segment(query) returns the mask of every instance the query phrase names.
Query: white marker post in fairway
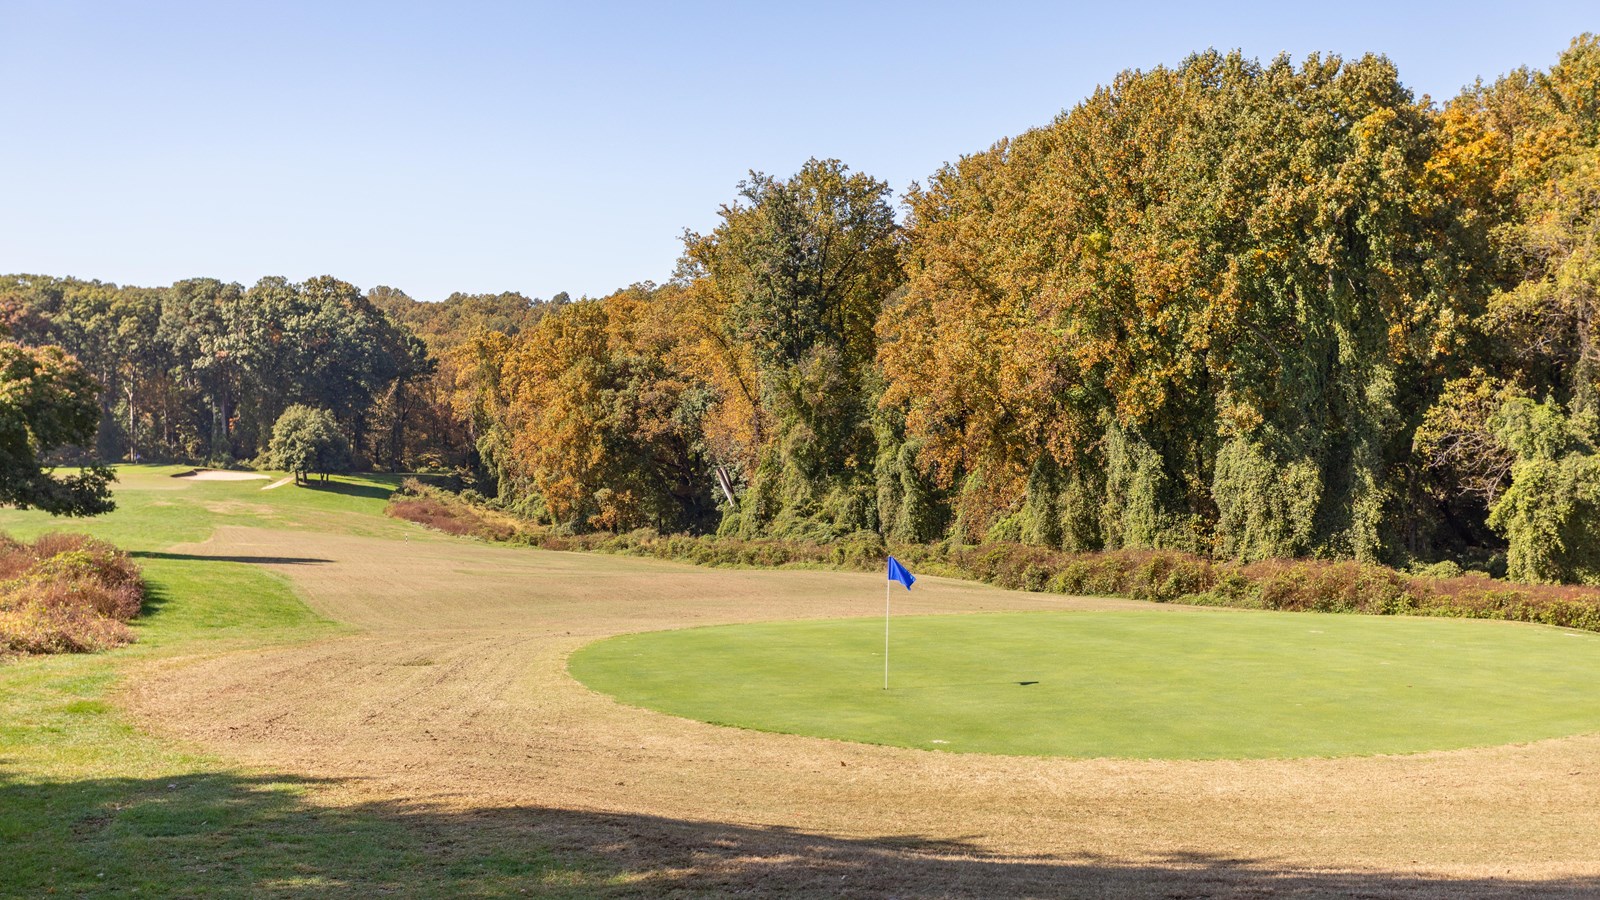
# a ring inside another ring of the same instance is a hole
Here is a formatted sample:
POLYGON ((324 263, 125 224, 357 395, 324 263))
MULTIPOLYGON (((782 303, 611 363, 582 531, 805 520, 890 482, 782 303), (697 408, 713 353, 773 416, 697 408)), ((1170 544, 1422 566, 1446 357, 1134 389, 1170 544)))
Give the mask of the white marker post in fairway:
POLYGON ((884 641, 885 645, 884 680, 884 691, 889 689, 889 636, 891 583, 899 582, 909 591, 916 580, 914 575, 892 556, 888 556, 887 568, 884 641))

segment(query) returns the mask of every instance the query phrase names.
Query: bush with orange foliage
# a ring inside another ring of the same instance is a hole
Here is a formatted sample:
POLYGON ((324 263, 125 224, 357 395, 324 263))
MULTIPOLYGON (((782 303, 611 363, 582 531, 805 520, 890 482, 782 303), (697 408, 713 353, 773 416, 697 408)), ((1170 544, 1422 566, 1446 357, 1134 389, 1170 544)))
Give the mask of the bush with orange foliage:
POLYGON ((0 655, 97 651, 129 643, 135 639, 127 622, 140 613, 146 592, 138 568, 124 552, 106 542, 79 534, 49 533, 28 544, 0 534, 0 655))

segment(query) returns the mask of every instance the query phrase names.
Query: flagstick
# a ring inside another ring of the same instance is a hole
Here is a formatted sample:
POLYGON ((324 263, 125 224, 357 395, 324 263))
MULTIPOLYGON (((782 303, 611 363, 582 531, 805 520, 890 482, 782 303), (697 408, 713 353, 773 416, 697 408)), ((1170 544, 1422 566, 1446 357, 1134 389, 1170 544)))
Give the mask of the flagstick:
POLYGON ((889 629, 891 584, 886 579, 885 627, 884 646, 885 644, 884 690, 888 690, 889 684, 889 629))

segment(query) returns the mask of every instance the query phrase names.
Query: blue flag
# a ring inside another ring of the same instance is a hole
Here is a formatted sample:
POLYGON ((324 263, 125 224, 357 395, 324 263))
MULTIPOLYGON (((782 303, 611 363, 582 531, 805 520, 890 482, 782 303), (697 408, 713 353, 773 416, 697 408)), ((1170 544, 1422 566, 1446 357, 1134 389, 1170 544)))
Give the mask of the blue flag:
POLYGON ((900 582, 909 591, 916 579, 914 575, 893 557, 889 555, 887 563, 887 580, 900 582))

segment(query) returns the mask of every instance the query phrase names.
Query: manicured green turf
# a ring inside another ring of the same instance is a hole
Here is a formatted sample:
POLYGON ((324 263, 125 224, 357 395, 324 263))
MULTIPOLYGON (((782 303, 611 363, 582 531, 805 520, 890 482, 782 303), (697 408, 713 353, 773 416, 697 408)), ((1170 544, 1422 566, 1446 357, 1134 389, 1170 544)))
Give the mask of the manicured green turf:
POLYGON ((1144 612, 1060 612, 908 617, 892 622, 891 689, 883 690, 883 621, 870 619, 755 624, 624 635, 594 643, 573 654, 569 671, 583 683, 633 705, 719 724, 856 741, 951 751, 1060 756, 1195 759, 1363 755, 1496 745, 1600 730, 1600 635, 1513 623, 1232 611, 1154 611, 1144 612))

